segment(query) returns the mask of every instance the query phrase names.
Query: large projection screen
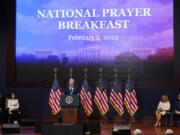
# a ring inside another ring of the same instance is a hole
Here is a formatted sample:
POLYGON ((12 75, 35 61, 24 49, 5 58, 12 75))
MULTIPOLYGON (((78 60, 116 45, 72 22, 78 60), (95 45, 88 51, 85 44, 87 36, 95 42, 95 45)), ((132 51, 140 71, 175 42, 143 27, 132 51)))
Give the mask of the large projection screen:
POLYGON ((173 0, 89 0, 16 0, 16 39, 15 44, 16 48, 16 80, 22 82, 40 82, 44 80, 52 80, 52 69, 57 66, 60 70, 60 79, 63 81, 69 79, 69 67, 73 67, 75 69, 73 76, 78 80, 83 80, 83 67, 89 67, 89 74, 88 78, 91 80, 97 80, 98 76, 98 68, 103 66, 103 77, 108 80, 113 79, 113 68, 116 67, 120 71, 118 72, 120 79, 127 80, 127 68, 130 67, 133 72, 133 79, 147 82, 158 81, 173 81, 174 75, 173 57, 174 53, 173 24, 173 0))

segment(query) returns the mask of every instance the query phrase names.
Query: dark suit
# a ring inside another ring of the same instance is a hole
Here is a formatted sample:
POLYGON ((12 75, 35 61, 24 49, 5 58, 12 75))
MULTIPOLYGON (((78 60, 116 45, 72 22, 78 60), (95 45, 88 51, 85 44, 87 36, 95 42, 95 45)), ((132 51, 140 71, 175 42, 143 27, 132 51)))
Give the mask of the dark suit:
POLYGON ((63 90, 64 94, 74 95, 79 93, 79 91, 77 87, 73 86, 72 85, 70 89, 70 86, 69 86, 67 87, 63 90))
POLYGON ((176 110, 170 113, 170 126, 173 126, 173 121, 174 119, 179 120, 180 118, 180 114, 176 114, 176 112, 175 111, 180 111, 180 100, 176 102, 175 109, 176 110))

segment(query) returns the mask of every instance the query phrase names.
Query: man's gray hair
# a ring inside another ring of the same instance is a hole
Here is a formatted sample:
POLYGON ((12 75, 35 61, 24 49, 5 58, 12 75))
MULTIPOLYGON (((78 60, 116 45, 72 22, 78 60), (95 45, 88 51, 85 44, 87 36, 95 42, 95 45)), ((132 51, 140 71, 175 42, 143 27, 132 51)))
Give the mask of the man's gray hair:
POLYGON ((69 81, 72 80, 74 81, 74 78, 70 78, 69 81))
POLYGON ((174 133, 175 132, 171 129, 168 129, 165 131, 165 135, 173 135, 174 133))
POLYGON ((142 135, 142 130, 140 129, 135 129, 133 133, 133 135, 142 135))

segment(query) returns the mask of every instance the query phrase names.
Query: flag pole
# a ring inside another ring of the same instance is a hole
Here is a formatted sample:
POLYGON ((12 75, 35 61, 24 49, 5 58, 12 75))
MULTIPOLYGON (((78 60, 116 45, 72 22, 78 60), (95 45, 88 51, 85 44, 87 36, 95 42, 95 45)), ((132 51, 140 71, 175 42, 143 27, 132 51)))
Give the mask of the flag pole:
POLYGON ((57 69, 56 67, 53 69, 54 73, 54 78, 57 78, 58 67, 57 69))
POLYGON ((131 68, 128 68, 128 80, 132 79, 131 78, 131 68))
MULTIPOLYGON (((132 72, 131 68, 128 68, 128 80, 131 80, 131 72, 132 72)), ((130 116, 129 126, 133 125, 132 124, 132 120, 133 116, 130 116)))
MULTIPOLYGON (((114 73, 114 80, 118 79, 117 78, 117 74, 118 70, 116 67, 113 69, 114 73)), ((115 110, 115 121, 114 125, 117 125, 116 120, 116 116, 117 112, 115 110)))
POLYGON ((69 68, 69 73, 71 79, 72 77, 72 76, 74 69, 73 68, 69 68))
MULTIPOLYGON (((99 78, 103 78, 102 77, 103 68, 101 66, 99 69, 99 78)), ((102 125, 103 117, 101 114, 101 111, 100 114, 100 122, 102 125)))
POLYGON ((117 75, 118 69, 116 68, 113 69, 114 73, 114 79, 117 79, 117 75))
MULTIPOLYGON (((88 79, 87 78, 87 75, 88 69, 86 66, 84 69, 84 80, 88 79)), ((85 112, 85 120, 87 120, 88 122, 89 118, 86 114, 85 112)))
MULTIPOLYGON (((54 68, 53 69, 54 75, 54 79, 57 79, 58 68, 56 67, 54 68)), ((53 120, 54 118, 54 123, 57 123, 56 119, 56 115, 52 115, 54 116, 53 120)))
POLYGON ((99 77, 102 78, 102 76, 103 68, 101 66, 99 69, 99 77))
POLYGON ((84 70, 84 79, 87 79, 87 76, 88 68, 85 67, 84 70))

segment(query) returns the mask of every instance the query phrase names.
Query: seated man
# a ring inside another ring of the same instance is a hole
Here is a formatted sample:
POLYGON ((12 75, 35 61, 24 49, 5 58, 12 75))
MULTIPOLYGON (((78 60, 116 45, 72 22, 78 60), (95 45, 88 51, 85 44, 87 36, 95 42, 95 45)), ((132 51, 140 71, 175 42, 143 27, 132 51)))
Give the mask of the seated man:
POLYGON ((68 84, 68 86, 64 89, 63 93, 66 94, 71 95, 78 94, 78 90, 77 87, 74 86, 74 79, 72 78, 70 78, 68 84))
POLYGON ((172 113, 171 111, 170 118, 170 126, 173 126, 173 121, 175 117, 176 119, 179 118, 180 120, 180 94, 178 94, 178 100, 176 102, 175 109, 172 113))

